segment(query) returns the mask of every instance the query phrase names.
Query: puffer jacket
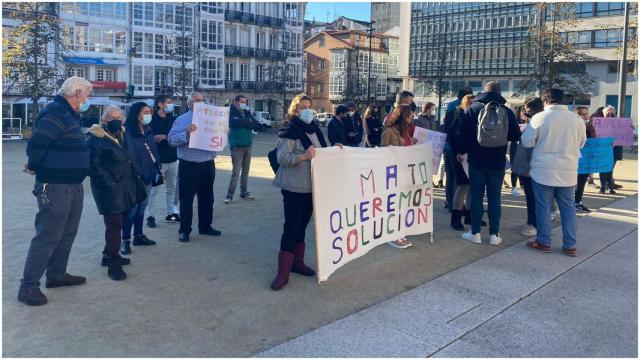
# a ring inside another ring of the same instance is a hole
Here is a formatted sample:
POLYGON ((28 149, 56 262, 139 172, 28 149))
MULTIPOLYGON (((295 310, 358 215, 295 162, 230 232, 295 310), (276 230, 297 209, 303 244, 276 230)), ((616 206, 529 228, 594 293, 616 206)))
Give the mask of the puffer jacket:
POLYGON ((96 124, 89 129, 89 135, 87 142, 90 154, 90 166, 89 170, 90 182, 93 196, 100 214, 115 214, 125 212, 132 208, 136 202, 136 182, 141 182, 135 163, 135 153, 133 147, 124 135, 124 127, 120 137, 115 137, 110 134, 101 126, 96 124))

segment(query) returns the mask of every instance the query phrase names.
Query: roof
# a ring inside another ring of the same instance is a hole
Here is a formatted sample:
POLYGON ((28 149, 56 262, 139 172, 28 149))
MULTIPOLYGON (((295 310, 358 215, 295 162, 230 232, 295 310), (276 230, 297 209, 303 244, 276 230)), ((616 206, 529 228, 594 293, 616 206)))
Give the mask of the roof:
POLYGON ((364 26, 369 26, 370 24, 370 22, 363 21, 350 18, 344 16, 340 16, 332 22, 332 24, 342 19, 349 20, 364 26))

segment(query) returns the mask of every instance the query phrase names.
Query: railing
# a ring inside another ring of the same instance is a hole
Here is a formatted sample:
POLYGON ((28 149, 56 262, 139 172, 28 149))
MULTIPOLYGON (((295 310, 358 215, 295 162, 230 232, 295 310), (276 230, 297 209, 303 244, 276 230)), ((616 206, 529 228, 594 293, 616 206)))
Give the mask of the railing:
POLYGON ((233 45, 225 45, 224 52, 226 57, 227 56, 252 57, 254 56, 255 52, 253 48, 237 46, 233 45))
POLYGON ((173 95, 176 89, 172 86, 167 86, 164 85, 160 86, 155 86, 154 89, 154 95, 173 95))
POLYGON ((257 81, 255 84, 255 90, 258 91, 262 91, 273 92, 282 90, 282 83, 280 82, 275 82, 257 81))
POLYGON ((255 22, 255 18, 253 14, 248 13, 239 11, 231 10, 226 10, 225 13, 225 20, 227 21, 234 22, 249 23, 253 23, 255 22))
POLYGON ((2 140, 23 140, 22 129, 22 118, 16 118, 10 117, 12 118, 2 118, 2 140), (14 126, 17 125, 17 127, 14 126))
POLYGON ((258 58, 274 60, 283 60, 284 58, 284 51, 280 50, 263 49, 257 48, 259 49, 255 49, 255 56, 258 58))
POLYGON ((282 27, 284 23, 283 19, 268 16, 260 15, 255 15, 255 23, 258 25, 263 26, 267 26, 271 27, 278 28, 282 27))
POLYGON ((255 82, 251 81, 231 81, 227 80, 226 82, 225 80, 225 89, 228 90, 253 90, 255 87, 255 82))

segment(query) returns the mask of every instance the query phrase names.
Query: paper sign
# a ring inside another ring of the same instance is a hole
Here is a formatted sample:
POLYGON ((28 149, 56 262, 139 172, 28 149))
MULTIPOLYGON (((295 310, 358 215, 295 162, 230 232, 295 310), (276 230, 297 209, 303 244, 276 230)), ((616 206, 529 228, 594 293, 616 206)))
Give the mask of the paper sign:
POLYGON ((377 246, 410 235, 433 232, 433 210, 432 157, 430 144, 403 147, 357 148, 346 147, 342 149, 335 147, 318 149, 312 161, 312 175, 314 216, 317 252, 318 281, 326 281, 331 274, 344 265, 362 256, 377 246))
POLYGON ((594 117, 592 123, 596 131, 597 138, 615 138, 614 146, 633 146, 634 139, 633 136, 633 123, 631 118, 594 117))
POLYGON ((433 169, 438 169, 439 167, 443 151, 443 148, 446 141, 446 134, 439 132, 430 130, 416 126, 415 128, 413 137, 417 139, 417 144, 431 143, 433 152, 433 169))
POLYGON ((613 167, 613 148, 614 138, 589 138, 581 151, 578 163, 578 174, 587 174, 607 172, 612 171, 613 167))
POLYGON ((219 107, 206 104, 202 102, 194 103, 192 122, 197 127, 196 131, 192 132, 189 137, 189 148, 193 148, 210 151, 222 151, 226 146, 228 142, 229 118, 229 107, 219 107))

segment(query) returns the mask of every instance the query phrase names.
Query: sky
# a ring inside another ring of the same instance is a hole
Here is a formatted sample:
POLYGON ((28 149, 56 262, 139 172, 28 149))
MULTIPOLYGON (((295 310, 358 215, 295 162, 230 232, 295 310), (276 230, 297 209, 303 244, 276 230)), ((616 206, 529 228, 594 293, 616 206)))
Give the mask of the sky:
POLYGON ((314 16, 316 21, 329 22, 333 21, 338 17, 343 16, 357 20, 370 21, 371 3, 369 2, 307 2, 306 9, 305 20, 313 20, 314 16))

